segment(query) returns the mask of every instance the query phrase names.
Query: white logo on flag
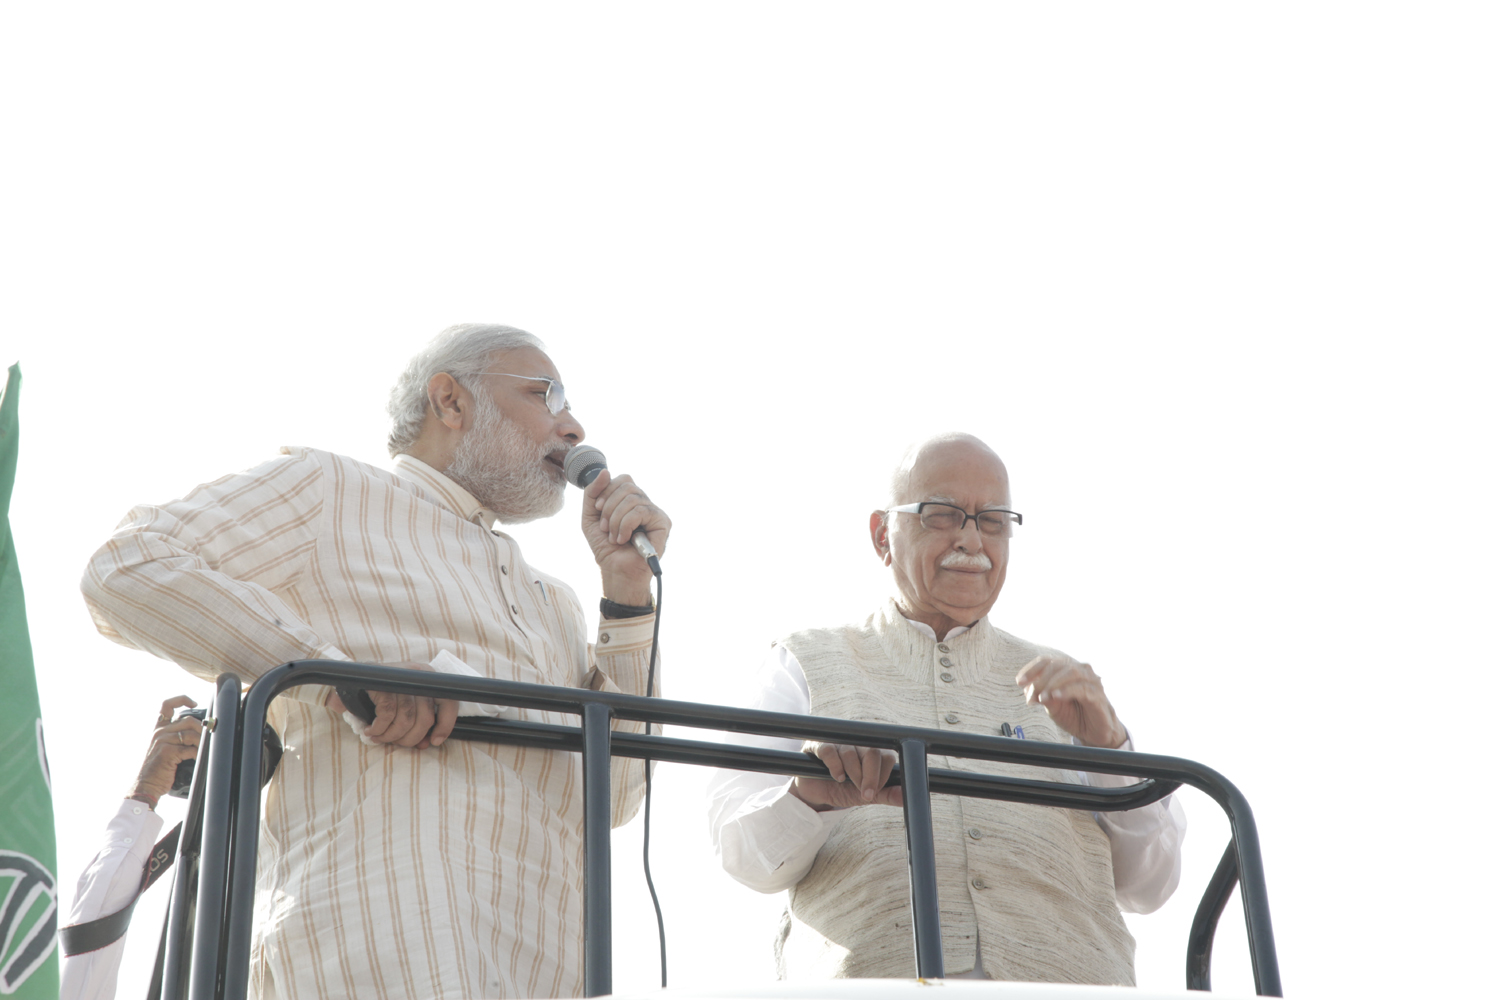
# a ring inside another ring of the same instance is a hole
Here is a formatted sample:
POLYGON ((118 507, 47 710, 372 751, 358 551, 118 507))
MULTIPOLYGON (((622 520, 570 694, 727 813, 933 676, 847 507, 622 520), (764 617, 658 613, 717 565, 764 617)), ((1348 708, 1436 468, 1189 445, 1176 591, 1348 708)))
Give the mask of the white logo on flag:
POLYGON ((0 904, 0 994, 15 993, 45 961, 57 945, 57 898, 55 878, 47 868, 28 855, 14 851, 0 850, 0 880, 10 879, 0 904))

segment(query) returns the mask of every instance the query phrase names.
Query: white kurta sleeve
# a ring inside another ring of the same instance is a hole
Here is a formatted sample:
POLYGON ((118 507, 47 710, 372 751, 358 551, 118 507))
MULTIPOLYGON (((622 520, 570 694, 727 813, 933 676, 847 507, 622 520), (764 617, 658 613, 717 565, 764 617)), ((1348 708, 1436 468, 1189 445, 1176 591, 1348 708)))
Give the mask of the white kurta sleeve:
MULTIPOLYGON (((708 789, 710 834, 725 871, 744 885, 762 892, 775 892, 796 885, 811 867, 817 854, 845 810, 816 811, 790 793, 792 779, 778 775, 720 769, 711 773, 708 789)), ((804 672, 793 653, 775 645, 762 663, 749 707, 760 710, 806 715, 812 710, 804 672)), ((727 741, 768 749, 800 751, 802 741, 731 733, 727 741)))
MULTIPOLYGON (((72 907, 65 922, 65 926, 91 921, 114 913, 128 905, 137 893, 145 866, 163 824, 161 818, 142 802, 126 798, 107 828, 105 846, 88 865, 80 878, 72 907)), ((127 939, 123 938, 103 948, 62 959, 60 1000, 109 1000, 115 995, 118 971, 127 939)))
MULTIPOLYGON (((89 563, 81 585, 85 601, 99 631, 107 637, 173 661, 202 679, 213 681, 222 671, 233 671, 247 681, 287 661, 316 658, 349 658, 311 630, 277 593, 294 586, 314 555, 323 503, 323 473, 317 458, 288 456, 194 489, 186 498, 160 505, 135 507, 89 563)), ((321 704, 328 689, 304 684, 287 692, 290 697, 321 704)))
MULTIPOLYGON (((1174 796, 1137 809, 1121 812, 1094 813, 1094 817, 1110 840, 1117 901, 1123 911, 1149 914, 1165 903, 1178 886, 1181 874, 1181 846, 1186 830, 1186 817, 1174 796)), ((1139 780, 1131 776, 1090 773, 1081 773, 1086 783, 1098 787, 1125 787, 1139 780)), ((1135 750, 1133 736, 1120 749, 1135 750)))

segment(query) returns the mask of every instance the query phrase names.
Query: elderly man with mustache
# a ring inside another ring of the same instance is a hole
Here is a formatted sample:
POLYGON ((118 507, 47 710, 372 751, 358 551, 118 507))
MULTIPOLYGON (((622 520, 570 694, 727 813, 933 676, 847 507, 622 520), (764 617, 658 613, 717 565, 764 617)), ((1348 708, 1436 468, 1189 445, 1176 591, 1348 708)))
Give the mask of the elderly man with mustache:
MULTIPOLYGON (((247 681, 287 660, 342 659, 647 695, 653 617, 649 569, 629 541, 639 527, 663 553, 671 522, 627 476, 600 475, 584 493, 580 530, 600 570, 600 615, 594 618, 567 585, 529 565, 515 540, 497 527, 555 515, 564 505, 563 455, 585 437, 552 361, 532 334, 505 326, 465 324, 445 330, 410 362, 390 394, 390 471, 311 448, 287 448, 273 461, 199 487, 180 500, 135 508, 92 560, 82 583, 86 602, 105 636, 166 658, 205 680, 231 670, 247 681)), ((455 701, 371 691, 376 717, 368 725, 347 712, 330 688, 302 686, 273 701, 270 717, 287 747, 266 798, 260 841, 253 992, 262 999, 571 997, 583 994, 583 806, 577 754, 447 740, 459 710, 455 701)), ((616 758, 612 770, 614 824, 630 819, 643 793, 641 764, 616 758)), ((521 719, 571 726, 575 716, 521 709, 521 719)))
MULTIPOLYGON (((1132 741, 1090 665, 996 629, 987 618, 1005 581, 1010 536, 1022 517, 1012 509, 1007 472, 999 457, 977 437, 950 433, 911 450, 893 476, 890 502, 869 516, 873 549, 893 575, 896 597, 858 625, 801 631, 776 642, 762 669, 753 708, 1132 750, 1132 741)), ((1184 818, 1172 799, 1129 812, 1096 814, 972 798, 933 797, 945 973, 953 977, 1134 985, 1134 944, 1119 911, 1151 912, 1164 902, 1178 885, 1184 818)), ((900 788, 883 788, 896 759, 892 751, 814 744, 806 747, 827 765, 832 781, 721 771, 710 782, 711 828, 723 865, 739 881, 762 892, 791 890, 775 947, 780 977, 909 977, 914 969, 905 836, 899 806, 900 788)), ((941 759, 934 766, 1097 784, 1129 784, 1133 779, 986 762, 941 759)), ((798 750, 795 742, 763 739, 761 745, 798 750)))

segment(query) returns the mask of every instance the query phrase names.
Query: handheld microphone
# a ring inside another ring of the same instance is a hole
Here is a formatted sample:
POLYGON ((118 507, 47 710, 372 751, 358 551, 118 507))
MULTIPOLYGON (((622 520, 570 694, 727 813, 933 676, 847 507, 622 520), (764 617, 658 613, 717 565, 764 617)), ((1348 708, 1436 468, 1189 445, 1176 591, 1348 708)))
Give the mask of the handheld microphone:
MULTIPOLYGON (((607 461, 602 451, 592 446, 577 445, 568 452, 564 462, 565 475, 570 483, 582 489, 588 487, 607 466, 607 461)), ((631 542, 650 568, 653 574, 659 577, 661 572, 658 554, 643 528, 639 528, 632 534, 631 542)))

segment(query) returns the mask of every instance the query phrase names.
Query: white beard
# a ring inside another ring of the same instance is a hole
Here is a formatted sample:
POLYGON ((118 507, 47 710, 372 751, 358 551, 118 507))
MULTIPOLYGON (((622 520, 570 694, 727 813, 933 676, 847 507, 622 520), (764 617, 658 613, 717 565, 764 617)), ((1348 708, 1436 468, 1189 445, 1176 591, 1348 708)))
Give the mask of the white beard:
POLYGON ((517 524, 556 514, 563 506, 566 481, 551 475, 541 463, 550 452, 568 450, 561 440, 552 445, 539 446, 526 438, 519 426, 505 417, 485 393, 475 393, 475 422, 462 437, 446 474, 475 497, 482 505, 494 512, 501 523, 517 524))

